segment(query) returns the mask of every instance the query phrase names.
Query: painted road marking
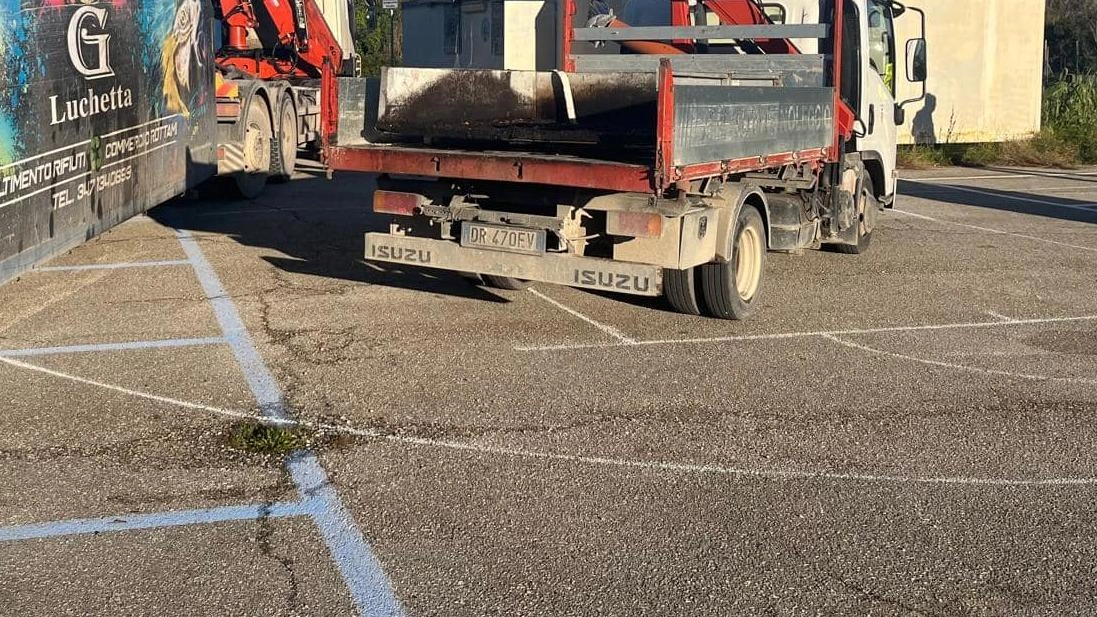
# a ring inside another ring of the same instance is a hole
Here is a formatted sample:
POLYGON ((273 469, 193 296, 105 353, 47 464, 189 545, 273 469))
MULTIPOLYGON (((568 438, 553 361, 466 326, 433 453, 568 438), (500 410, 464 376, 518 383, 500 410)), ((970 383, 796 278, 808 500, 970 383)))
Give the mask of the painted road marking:
POLYGON ((531 288, 530 293, 556 307, 570 314, 595 327, 626 345, 636 344, 635 340, 623 334, 622 332, 615 328, 597 321, 545 295, 535 289, 531 288))
POLYGON ((404 614, 380 562, 354 525, 352 515, 345 507, 316 456, 312 452, 300 451, 290 457, 287 466, 303 500, 310 504, 310 514, 320 530, 335 562, 339 567, 361 614, 367 617, 382 615, 396 617, 404 614))
POLYGON ((159 261, 129 262, 96 264, 61 266, 50 266, 35 268, 30 272, 59 272, 74 271, 107 270, 172 266, 189 265, 190 262, 186 260, 163 260, 159 261))
POLYGON ((1047 192, 1051 193, 1088 192, 1097 192, 1097 185, 1091 184, 1087 186, 1065 187, 1060 186, 1054 187, 1042 187, 1030 189, 1029 190, 1034 193, 1038 193, 1047 192))
POLYGON ((1089 385, 1097 385, 1097 379, 1093 379, 1070 377, 1060 377, 1019 373, 951 363, 917 357, 879 349, 856 343, 831 335, 825 335, 821 337, 845 347, 876 355, 885 356, 943 368, 978 373, 993 376, 1000 376, 1019 379, 1048 382, 1069 383, 1075 383, 1089 385))
POLYGON ((78 519, 21 525, 0 528, 0 542, 20 541, 78 535, 154 529, 225 522, 305 516, 310 515, 309 504, 303 503, 277 503, 270 505, 249 505, 141 514, 127 514, 109 517, 78 519))
MULTIPOLYGON (((78 376, 5 357, 0 356, 0 363, 21 369, 33 371, 91 386, 105 389, 124 394, 193 410, 199 410, 244 420, 253 420, 262 418, 254 413, 234 412, 211 406, 143 392, 78 376)), ((265 420, 273 424, 294 424, 288 420, 265 420)))
POLYGON ((1054 172, 1026 173, 1021 173, 1012 174, 955 176, 913 178, 903 177, 899 179, 903 181, 919 182, 931 184, 936 181, 978 180, 983 179, 991 180, 996 179, 1030 178, 1039 177, 1049 177, 1070 179, 1075 176, 1096 176, 1097 172, 1077 172, 1055 173, 1054 172))
POLYGON ((924 183, 916 181, 907 181, 917 184, 922 184, 928 186, 935 186, 941 189, 970 193, 998 199, 1002 199, 1047 206, 1081 211, 1093 213, 1092 207, 1097 205, 1097 203, 1075 204, 1066 204, 1016 195, 1012 195, 1005 192, 997 193, 993 193, 988 191, 957 185, 924 183))
POLYGON ((84 344, 79 345, 15 349, 0 349, 0 356, 9 357, 27 357, 62 354, 122 351, 198 346, 219 345, 227 343, 226 339, 221 337, 204 337, 202 338, 190 338, 112 343, 84 344))
POLYGON ((891 212, 930 221, 973 229, 989 233, 1011 236, 1045 243, 1070 248, 1092 252, 1097 252, 1097 247, 1089 247, 1071 244, 1034 236, 985 227, 940 219, 904 210, 892 209, 891 212))
POLYGON ((1087 316, 1027 319, 1016 319, 1005 322, 1001 321, 985 322, 970 322, 839 330, 823 331, 803 331, 780 333, 675 339, 651 340, 637 340, 630 343, 570 344, 543 346, 513 347, 517 351, 531 352, 610 348, 630 346, 653 346, 738 342, 796 339, 823 336, 835 336, 968 329, 975 329, 1032 325, 1097 321, 1097 314, 1087 316))
MULTIPOLYGON (((245 417, 266 422, 298 426, 366 438, 416 446, 526 459, 570 462, 575 464, 629 468, 651 471, 720 475, 777 480, 813 480, 984 486, 1027 487, 1097 486, 1097 478, 1067 477, 1036 479, 993 478, 966 476, 912 476, 867 474, 769 468, 738 468, 709 464, 636 460, 558 453, 484 444, 433 439, 386 433, 373 429, 365 429, 295 420, 278 420, 233 410, 217 408, 183 401, 173 401, 187 409, 200 410, 232 418, 245 417)), ((318 494, 316 487, 326 487, 314 474, 317 469, 305 467, 293 470, 294 478, 301 481, 306 490, 309 514, 315 518, 314 510, 339 513, 339 509, 331 510, 326 496, 318 494)), ((84 378, 17 361, 0 358, 0 362, 82 383, 97 383, 84 378)), ((96 384, 105 388, 152 400, 172 401, 159 395, 131 390, 108 384, 96 384)))
MULTIPOLYGON (((360 614, 372 617, 376 615, 397 617, 405 614, 381 565, 345 507, 330 485, 329 478, 314 453, 302 451, 290 458, 287 467, 303 498, 315 497, 320 504, 312 513, 312 518, 319 528, 360 614)), ((293 421, 286 407, 281 391, 250 337, 235 305, 192 234, 184 229, 175 231, 207 297, 213 305, 216 317, 252 391, 263 417, 283 422, 293 421)))

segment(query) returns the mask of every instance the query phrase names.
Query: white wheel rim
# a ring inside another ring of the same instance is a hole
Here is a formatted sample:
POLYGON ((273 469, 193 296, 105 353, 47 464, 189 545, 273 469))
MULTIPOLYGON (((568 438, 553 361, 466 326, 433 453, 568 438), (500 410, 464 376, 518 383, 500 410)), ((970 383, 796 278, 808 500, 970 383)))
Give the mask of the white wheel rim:
POLYGON ((244 155, 245 171, 249 173, 265 172, 269 169, 270 147, 265 128, 261 123, 262 121, 249 116, 245 134, 244 155))
MULTIPOLYGON (((288 162, 296 149, 297 142, 296 135, 296 123, 291 113, 284 113, 282 120, 282 154, 283 160, 288 162)), ((282 170, 288 174, 292 174, 293 169, 282 170)))
POLYGON ((737 241, 738 249, 736 253, 736 289, 742 301, 750 302, 756 294, 760 284, 762 265, 761 239, 755 228, 747 226, 740 231, 737 241))

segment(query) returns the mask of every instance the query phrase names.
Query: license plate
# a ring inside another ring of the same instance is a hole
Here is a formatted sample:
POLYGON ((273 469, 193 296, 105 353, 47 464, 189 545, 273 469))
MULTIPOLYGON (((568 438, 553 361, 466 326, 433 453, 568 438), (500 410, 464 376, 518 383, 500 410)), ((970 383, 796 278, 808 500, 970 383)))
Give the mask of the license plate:
POLYGON ((530 254, 537 254, 544 253, 546 249, 546 232, 542 230, 534 230, 518 228, 466 223, 462 225, 461 238, 461 245, 467 247, 488 249, 530 254))

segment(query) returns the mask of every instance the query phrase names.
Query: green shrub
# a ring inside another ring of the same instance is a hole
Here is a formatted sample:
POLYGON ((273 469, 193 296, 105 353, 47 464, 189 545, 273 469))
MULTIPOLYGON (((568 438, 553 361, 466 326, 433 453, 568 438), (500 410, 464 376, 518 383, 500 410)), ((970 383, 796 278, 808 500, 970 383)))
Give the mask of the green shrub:
POLYGON ((1035 138, 1035 145, 1045 150, 1064 156, 1074 151, 1074 162, 1092 163, 1097 162, 1097 74, 1068 74, 1060 77, 1045 89, 1043 118, 1045 131, 1035 138))

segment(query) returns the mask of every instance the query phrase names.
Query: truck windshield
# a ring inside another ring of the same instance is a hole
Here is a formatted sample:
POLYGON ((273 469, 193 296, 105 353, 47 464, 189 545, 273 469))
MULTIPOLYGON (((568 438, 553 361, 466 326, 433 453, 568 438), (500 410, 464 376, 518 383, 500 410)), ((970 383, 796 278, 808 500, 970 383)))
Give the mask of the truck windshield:
POLYGON ((893 14, 890 4, 883 0, 870 0, 868 12, 868 34, 869 62, 872 69, 880 75, 889 91, 894 93, 895 71, 895 56, 893 14))

